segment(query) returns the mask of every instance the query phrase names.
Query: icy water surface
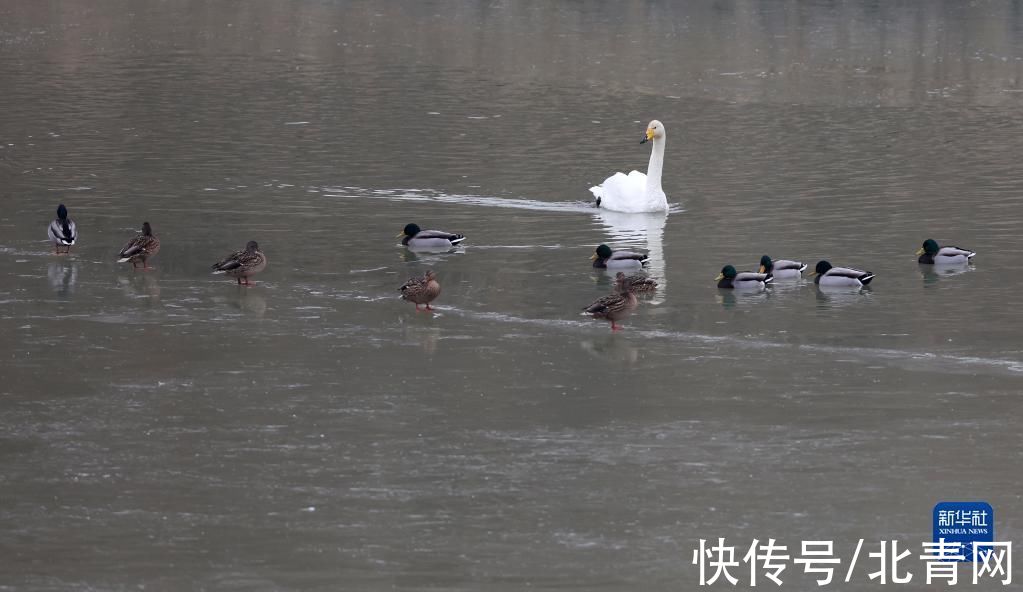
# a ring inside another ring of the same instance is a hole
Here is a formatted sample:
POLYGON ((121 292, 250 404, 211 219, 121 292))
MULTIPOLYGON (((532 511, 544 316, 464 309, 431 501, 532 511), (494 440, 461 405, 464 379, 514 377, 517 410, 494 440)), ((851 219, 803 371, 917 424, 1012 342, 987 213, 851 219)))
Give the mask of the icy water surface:
MULTIPOLYGON (((41 2, 13 0, 0 8, 0 395, 0 588, 15 590, 685 590, 698 586, 690 555, 701 537, 741 545, 774 536, 795 552, 803 539, 832 539, 845 563, 859 538, 914 546, 930 537, 930 511, 936 501, 985 499, 995 507, 997 539, 1012 540, 1020 534, 1019 392, 1023 384, 1020 183, 1023 18, 1013 3, 733 2, 41 2), (587 258, 600 243, 649 250, 661 287, 616 334, 578 311, 612 286, 587 258), (868 269, 878 274, 869 291, 822 291, 809 282, 781 285, 761 295, 718 291, 712 280, 723 264, 752 269, 764 254, 868 269), (671 214, 626 216, 593 210, 587 188, 617 170, 645 169, 649 147, 637 143, 653 117, 668 128, 664 184, 671 214), (252 289, 207 274, 209 263, 257 239, 271 262, 252 289), (465 246, 453 253, 411 253, 392 238, 408 221, 466 234, 465 246), (928 237, 979 251, 974 267, 939 274, 917 266, 913 252, 928 237), (164 242, 152 273, 114 264, 116 252, 146 219, 164 242), (436 270, 444 289, 432 316, 396 299, 398 285, 428 268, 436 270), (82 234, 70 257, 49 255, 44 230, 58 202, 66 203, 82 234)), ((792 565, 782 576, 788 589, 817 588, 792 565)), ((872 589, 863 563, 845 589, 872 589)), ((926 590, 920 561, 906 590, 926 590)))

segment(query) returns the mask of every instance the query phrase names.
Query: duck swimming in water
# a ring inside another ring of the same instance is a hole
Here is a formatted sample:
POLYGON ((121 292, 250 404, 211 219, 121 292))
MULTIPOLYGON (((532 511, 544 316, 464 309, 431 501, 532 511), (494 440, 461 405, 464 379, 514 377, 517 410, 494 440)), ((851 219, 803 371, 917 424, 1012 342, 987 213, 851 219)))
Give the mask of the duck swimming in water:
POLYGON ((770 275, 776 279, 797 279, 802 277, 802 272, 806 269, 807 264, 797 261, 781 259, 777 260, 772 260, 768 255, 763 255, 760 261, 759 273, 770 275))
POLYGON ((923 264, 933 264, 937 265, 948 264, 960 265, 970 263, 976 254, 972 251, 953 246, 947 246, 939 247, 938 243, 932 239, 926 239, 916 254, 919 256, 918 263, 923 264))
POLYGON ((464 235, 435 230, 422 230, 417 224, 411 223, 405 226, 402 232, 396 236, 403 237, 402 244, 413 249, 417 248, 430 249, 443 249, 450 248, 464 241, 466 237, 464 235))
POLYGON ((838 267, 834 267, 827 260, 822 260, 816 265, 815 270, 811 275, 815 276, 815 283, 821 286, 850 287, 860 287, 869 284, 875 276, 873 273, 852 268, 838 267))
POLYGON ((637 270, 642 268, 649 260, 649 256, 642 253, 626 251, 614 251, 604 243, 595 248, 594 254, 590 258, 593 263, 594 268, 606 269, 637 270))
POLYGON ((725 265, 715 279, 717 282, 717 288, 724 289, 757 290, 765 288, 773 279, 769 274, 752 272, 746 271, 738 273, 733 265, 725 265))

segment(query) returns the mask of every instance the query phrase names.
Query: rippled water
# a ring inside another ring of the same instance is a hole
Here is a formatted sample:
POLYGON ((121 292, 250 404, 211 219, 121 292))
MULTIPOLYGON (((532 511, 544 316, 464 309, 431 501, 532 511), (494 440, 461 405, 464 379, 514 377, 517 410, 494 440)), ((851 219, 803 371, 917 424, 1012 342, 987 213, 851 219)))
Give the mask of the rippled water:
MULTIPOLYGON (((1019 215, 1023 19, 1014 3, 730 2, 176 2, 44 3, 16 0, 0 6, 0 329, 0 488, 0 587, 22 590, 221 589, 678 590, 698 585, 690 558, 698 540, 831 539, 846 560, 858 539, 930 540, 930 509, 938 500, 985 499, 995 506, 997 539, 1011 539, 1020 531, 1018 397, 1023 381, 1017 261, 1023 242, 1019 215), (645 169, 649 148, 638 144, 647 120, 657 117, 668 127, 664 183, 670 214, 627 216, 590 208, 588 187, 618 170, 645 169), (660 287, 615 334, 578 310, 610 289, 611 277, 590 267, 588 256, 601 243, 649 250, 660 287), (718 291, 712 279, 725 263, 751 269, 763 255, 867 268, 878 275, 867 291, 826 291, 804 281, 755 294, 718 291), (207 274, 209 263, 257 239, 271 262, 252 289, 207 274), (412 253, 392 238, 408 221, 466 234, 465 246, 452 253, 412 253), (976 266, 944 274, 920 268, 912 252, 928 237, 977 250, 976 266), (153 272, 136 274, 113 259, 144 219, 164 241, 153 272), (397 298, 397 286, 430 266, 444 285, 435 315, 419 314, 397 298), (82 234, 70 257, 51 256, 44 229, 58 202, 66 203, 82 234)), ((785 585, 816 587, 792 566, 785 585)), ((867 568, 849 587, 868 589, 867 568)))

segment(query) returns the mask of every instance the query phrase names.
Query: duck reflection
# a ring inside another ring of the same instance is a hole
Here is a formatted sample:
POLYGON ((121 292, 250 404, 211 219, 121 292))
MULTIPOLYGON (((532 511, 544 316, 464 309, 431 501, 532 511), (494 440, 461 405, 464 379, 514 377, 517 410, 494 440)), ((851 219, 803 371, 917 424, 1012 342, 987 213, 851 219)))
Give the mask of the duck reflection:
POLYGON ((459 247, 450 247, 443 249, 430 249, 418 248, 416 249, 404 248, 400 251, 399 260, 405 263, 420 262, 432 265, 445 259, 445 255, 460 253, 464 253, 464 249, 459 247))
POLYGON ((61 297, 66 297, 71 295, 74 291, 77 282, 78 270, 78 263, 71 261, 57 261, 49 263, 47 271, 48 279, 52 289, 61 297))
MULTIPOLYGON (((440 328, 431 325, 427 326, 412 322, 406 323, 403 319, 402 334, 403 343, 417 344, 423 349, 424 353, 432 354, 436 352, 441 335, 440 328)), ((415 316, 411 320, 415 321, 415 316)))
MULTIPOLYGON (((656 304, 663 302, 667 293, 666 268, 663 243, 664 230, 668 216, 667 212, 638 213, 624 213, 600 209, 597 213, 600 222, 605 226, 610 237, 609 243, 618 248, 643 248, 649 255, 649 261, 646 268, 647 273, 658 282, 657 291, 651 293, 650 302, 656 304)), ((609 282, 613 281, 614 272, 609 274, 609 282)))
POLYGON ((921 275, 925 286, 929 286, 936 285, 942 277, 950 277, 966 273, 972 271, 973 267, 968 263, 963 264, 943 265, 928 265, 922 264, 918 266, 921 275))
POLYGON ((130 275, 123 275, 119 277, 119 283, 121 287, 128 296, 137 298, 146 297, 153 301, 158 301, 160 296, 161 290, 156 273, 138 273, 130 275))
POLYGON ((250 288, 243 285, 239 285, 233 299, 229 301, 230 305, 246 313, 259 317, 263 317, 267 309, 267 303, 259 288, 250 288))
POLYGON ((771 297, 772 291, 763 288, 757 289, 748 288, 746 289, 718 289, 717 302, 725 309, 731 309, 740 304, 745 305, 754 305, 764 302, 771 297))
POLYGON ((617 335, 612 334, 602 339, 596 340, 585 340, 580 343, 581 348, 594 357, 605 362, 613 362, 618 365, 623 364, 630 367, 637 365, 640 357, 639 349, 617 335))
POLYGON ((816 295, 816 299, 818 304, 818 308, 837 308, 863 302, 863 298, 871 293, 871 288, 868 286, 857 287, 837 286, 822 286, 815 283, 816 295))

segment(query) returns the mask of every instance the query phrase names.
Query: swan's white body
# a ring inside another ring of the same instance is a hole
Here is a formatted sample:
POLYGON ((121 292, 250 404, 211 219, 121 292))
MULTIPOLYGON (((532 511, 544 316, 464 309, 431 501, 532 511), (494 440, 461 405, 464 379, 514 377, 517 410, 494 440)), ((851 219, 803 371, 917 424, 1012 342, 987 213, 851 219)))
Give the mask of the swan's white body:
POLYGON ((668 207, 666 196, 662 188, 661 183, 666 135, 664 127, 658 120, 650 121, 647 131, 647 139, 652 141, 652 149, 647 174, 633 170, 628 175, 618 172, 605 180, 601 185, 589 188, 596 198, 599 207, 620 212, 632 213, 666 211, 668 207))

